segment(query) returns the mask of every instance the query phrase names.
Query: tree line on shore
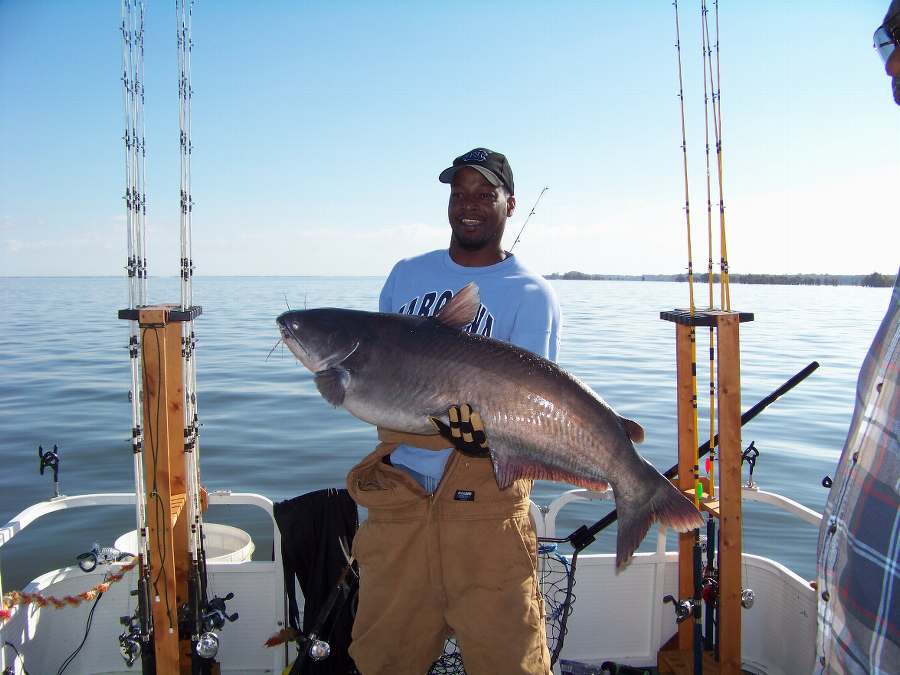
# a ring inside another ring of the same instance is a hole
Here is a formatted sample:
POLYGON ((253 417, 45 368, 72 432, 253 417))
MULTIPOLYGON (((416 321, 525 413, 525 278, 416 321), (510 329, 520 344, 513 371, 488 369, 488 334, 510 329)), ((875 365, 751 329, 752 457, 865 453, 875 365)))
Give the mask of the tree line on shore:
MULTIPOLYGON (((802 274, 772 274, 734 273, 729 274, 729 282, 741 284, 837 286, 850 285, 872 287, 893 287, 897 275, 889 275, 873 272, 867 275, 802 274)), ((544 277, 553 280, 611 280, 687 282, 687 273, 675 274, 615 275, 603 274, 590 274, 574 271, 563 273, 553 273, 544 277)), ((704 272, 694 275, 694 282, 699 283, 708 283, 708 274, 704 272)), ((719 283, 719 274, 713 274, 713 283, 719 283)))

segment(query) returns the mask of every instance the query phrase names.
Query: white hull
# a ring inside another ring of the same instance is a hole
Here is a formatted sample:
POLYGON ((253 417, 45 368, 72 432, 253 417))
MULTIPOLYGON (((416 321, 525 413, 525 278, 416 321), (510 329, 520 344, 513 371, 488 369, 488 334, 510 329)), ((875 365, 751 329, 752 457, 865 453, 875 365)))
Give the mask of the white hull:
MULTIPOLYGON (((676 593, 677 553, 666 551, 663 532, 654 553, 639 553, 625 571, 616 575, 614 554, 580 554, 577 563, 574 612, 570 618, 562 659, 599 664, 607 660, 634 665, 655 665, 657 650, 674 634, 676 627, 672 607, 661 602, 663 595, 676 593)), ((746 671, 782 675, 810 672, 815 659, 816 595, 809 583, 771 559, 745 554, 743 558, 743 587, 754 589, 756 600, 752 608, 743 611, 742 657, 746 671)), ((217 658, 223 673, 280 673, 295 653, 284 648, 264 648, 264 641, 284 626, 285 607, 279 533, 273 522, 275 561, 211 562, 208 566, 210 595, 235 593, 227 608, 241 617, 221 630, 221 646, 217 658)), ((53 673, 81 642, 92 601, 60 609, 31 605, 18 611, 0 630, 0 640, 16 645, 30 674, 53 673)), ((136 599, 128 593, 137 586, 134 570, 100 598, 85 645, 65 673, 140 673, 139 663, 127 669, 119 653, 116 637, 123 630, 118 618, 134 613, 136 599)), ((134 495, 124 493, 65 497, 31 506, 0 529, 0 546, 7 544, 17 533, 42 516, 64 508, 133 503, 134 495)), ((107 569, 102 564, 89 574, 73 567, 48 572, 36 578, 25 590, 56 596, 75 595, 101 582, 107 569)), ((578 490, 566 493, 543 513, 535 505, 532 510, 539 534, 555 537, 555 514, 569 501, 585 499, 606 499, 609 495, 578 490)), ((211 493, 210 504, 253 504, 272 514, 272 502, 258 494, 211 493)), ((821 516, 779 496, 745 490, 745 496, 776 504, 813 523, 821 516)), ((12 664, 12 650, 4 649, 0 668, 12 664)), ((22 659, 15 660, 14 673, 22 673, 22 659)))

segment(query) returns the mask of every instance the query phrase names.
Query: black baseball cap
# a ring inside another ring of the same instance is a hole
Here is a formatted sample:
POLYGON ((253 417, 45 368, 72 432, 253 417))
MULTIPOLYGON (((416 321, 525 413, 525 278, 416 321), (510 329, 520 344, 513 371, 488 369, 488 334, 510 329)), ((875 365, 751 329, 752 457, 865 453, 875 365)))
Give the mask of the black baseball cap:
POLYGON ((494 186, 505 186, 510 194, 514 194, 514 183, 512 171, 506 158, 503 154, 484 148, 476 148, 454 159, 452 166, 441 172, 438 180, 443 183, 451 183, 457 172, 464 167, 470 167, 478 171, 494 186))

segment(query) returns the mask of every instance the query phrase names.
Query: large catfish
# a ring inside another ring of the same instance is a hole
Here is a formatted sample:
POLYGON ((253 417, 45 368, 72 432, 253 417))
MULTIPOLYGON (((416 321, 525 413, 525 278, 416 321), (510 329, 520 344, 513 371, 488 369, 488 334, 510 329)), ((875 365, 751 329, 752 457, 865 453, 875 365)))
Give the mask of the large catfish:
POLYGON ((692 503, 635 450, 633 443, 643 441, 643 430, 637 423, 620 416, 588 387, 552 362, 516 346, 460 330, 474 320, 480 303, 477 286, 469 284, 455 295, 434 318, 327 308, 285 312, 277 319, 284 342, 305 367, 314 373, 319 392, 331 405, 343 407, 365 422, 400 431, 421 434, 435 433, 429 415, 448 421, 448 407, 468 402, 483 418, 497 483, 502 490, 518 478, 545 479, 601 490, 611 484, 618 512, 617 568, 627 563, 655 520, 682 532, 699 527, 703 521, 692 503))

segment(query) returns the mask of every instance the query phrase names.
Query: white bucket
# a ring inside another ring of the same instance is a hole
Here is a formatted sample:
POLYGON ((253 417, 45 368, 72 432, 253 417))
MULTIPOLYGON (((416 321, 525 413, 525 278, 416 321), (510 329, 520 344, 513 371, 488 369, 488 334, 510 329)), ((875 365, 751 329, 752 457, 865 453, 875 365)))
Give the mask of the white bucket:
MULTIPOLYGON (((247 532, 238 528, 226 525, 211 523, 203 523, 203 529, 207 563, 238 563, 250 561, 255 547, 251 537, 247 532)), ((119 536, 113 546, 120 551, 135 554, 137 550, 137 542, 136 529, 119 536)))

